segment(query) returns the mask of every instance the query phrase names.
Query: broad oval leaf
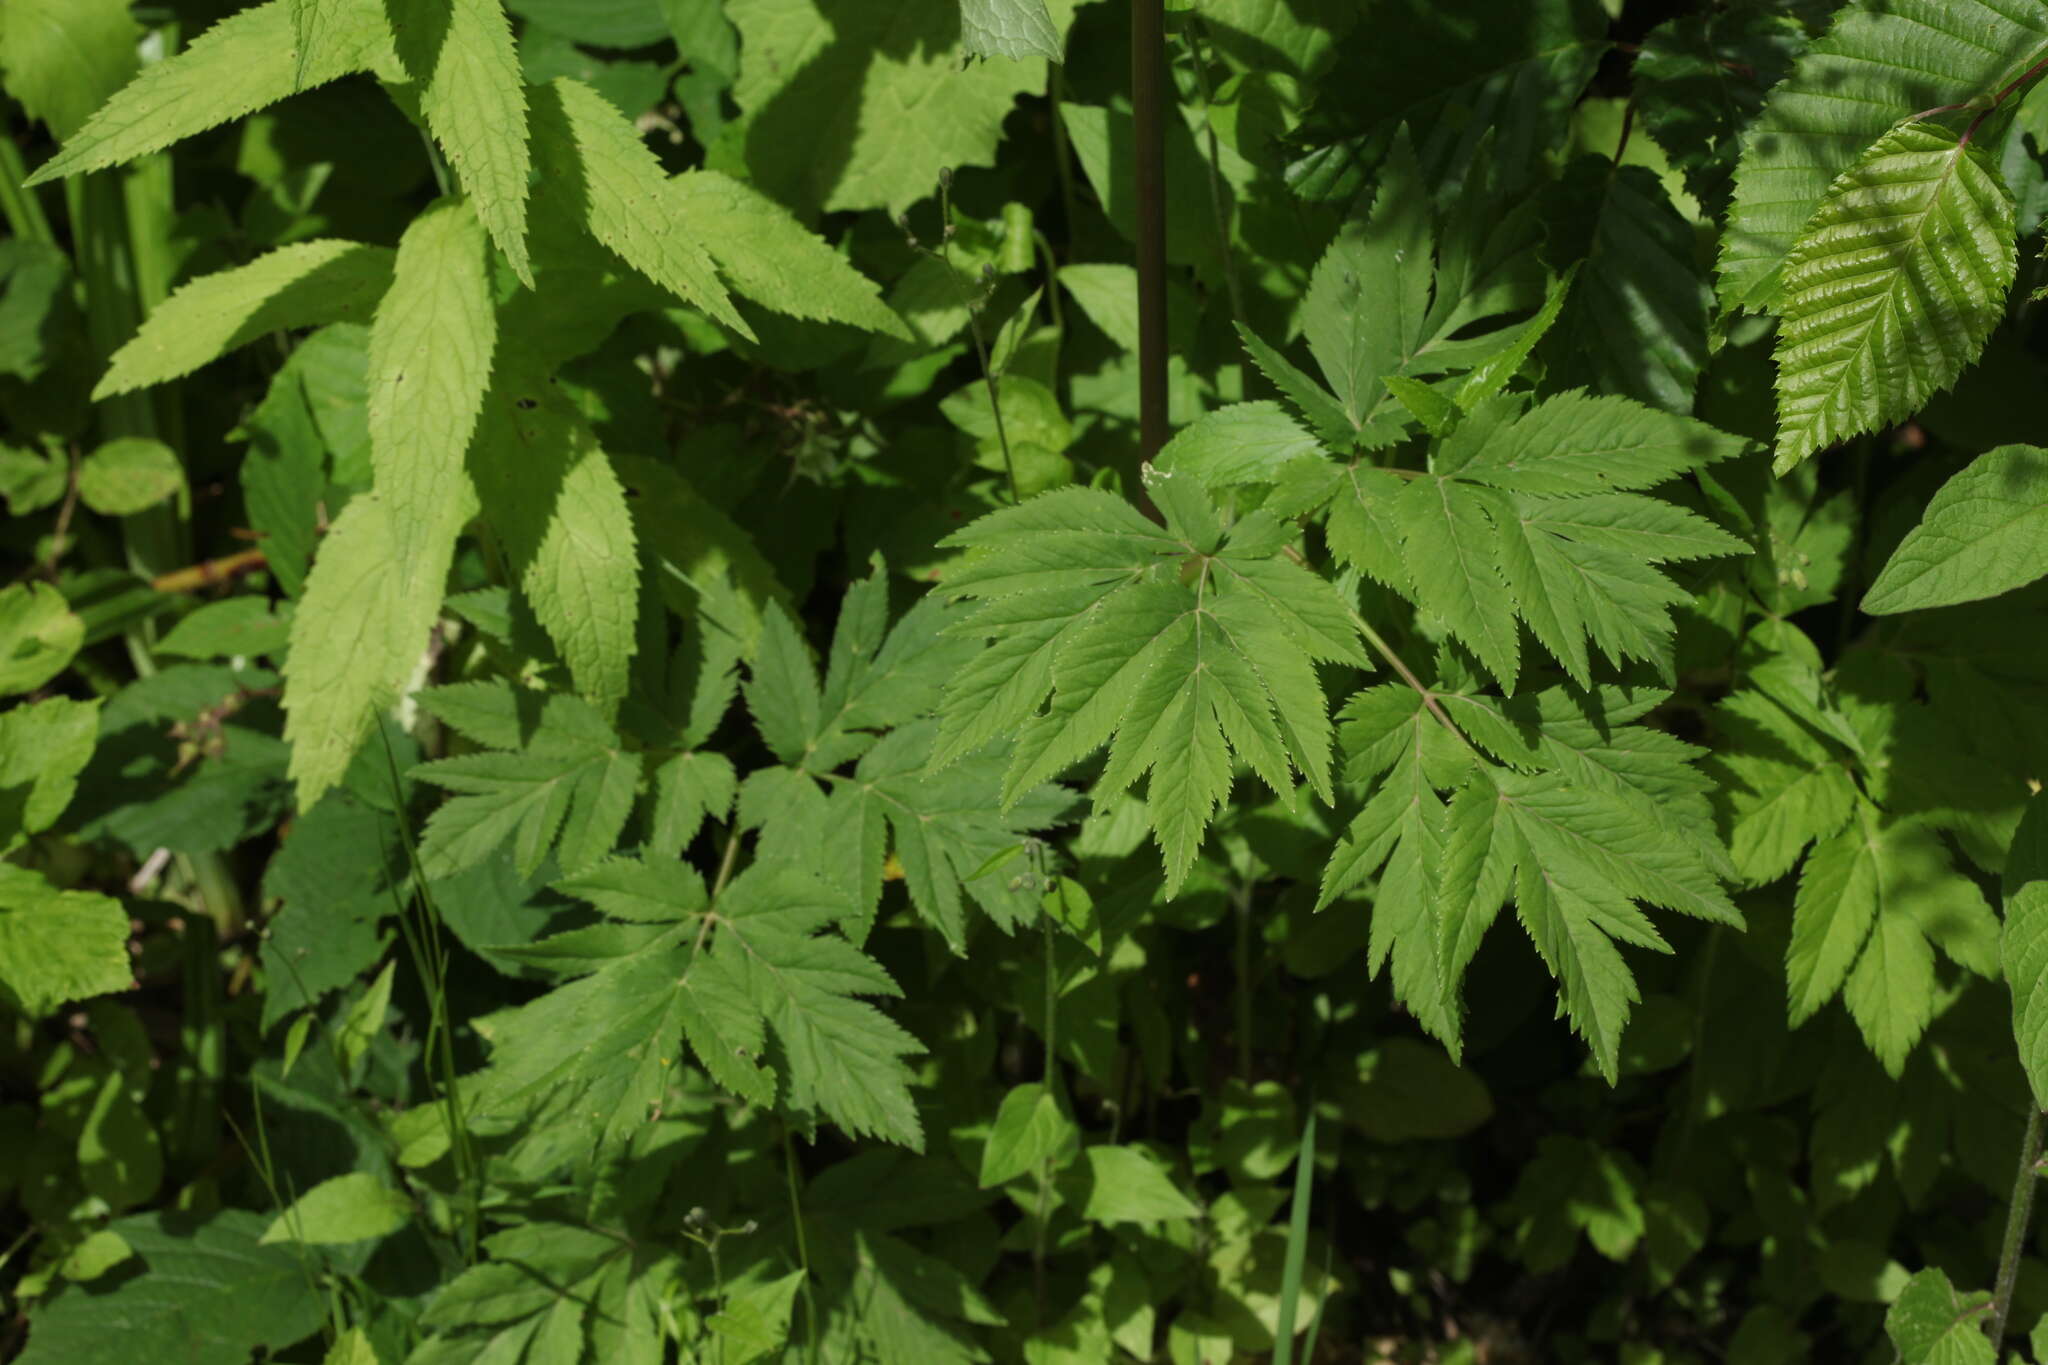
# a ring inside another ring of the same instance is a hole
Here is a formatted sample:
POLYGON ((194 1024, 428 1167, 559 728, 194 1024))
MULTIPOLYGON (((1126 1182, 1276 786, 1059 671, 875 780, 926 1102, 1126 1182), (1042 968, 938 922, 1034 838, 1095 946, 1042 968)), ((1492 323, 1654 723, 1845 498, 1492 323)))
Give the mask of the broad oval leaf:
POLYGON ((1986 452, 1948 481, 1931 500, 1921 520, 1896 549, 1861 604, 1864 612, 1882 615, 1985 599, 2024 586, 2048 573, 2048 452, 2034 446, 2010 445, 1986 452))
POLYGON ((1986 154, 1943 127, 1925 122, 1904 124, 1882 138, 1830 187, 1826 199, 1784 260, 1782 322, 1777 343, 1779 428, 1774 467, 1781 473, 1826 446, 1903 418, 1959 377, 2000 319, 2016 267, 2015 203, 1986 154))

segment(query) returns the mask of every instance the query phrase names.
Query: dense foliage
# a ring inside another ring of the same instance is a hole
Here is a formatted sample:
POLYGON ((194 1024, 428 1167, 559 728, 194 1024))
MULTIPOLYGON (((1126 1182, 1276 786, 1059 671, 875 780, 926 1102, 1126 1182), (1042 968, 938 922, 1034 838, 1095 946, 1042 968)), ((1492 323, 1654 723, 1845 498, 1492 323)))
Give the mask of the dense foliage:
POLYGON ((972 1362, 2048 1362, 2048 1242, 2031 1228, 2048 1068, 2048 456, 2038 299, 2048 178, 2048 0, 1177 0, 1167 7, 1163 192, 1139 173, 1155 111, 1122 0, 0 0, 0 496, 0 1295, 0 1356, 32 1364, 972 1362), (1164 318, 1132 265, 1164 215, 1164 318), (1163 359, 1169 441, 1146 449, 1148 378, 1163 359))

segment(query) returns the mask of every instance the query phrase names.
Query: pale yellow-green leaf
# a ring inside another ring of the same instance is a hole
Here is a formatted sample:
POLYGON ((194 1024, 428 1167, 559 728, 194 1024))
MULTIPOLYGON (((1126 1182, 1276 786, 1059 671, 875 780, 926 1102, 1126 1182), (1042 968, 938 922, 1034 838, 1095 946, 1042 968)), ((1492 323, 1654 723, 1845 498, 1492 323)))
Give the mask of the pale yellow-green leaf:
POLYGON ((663 209, 670 196, 669 179, 633 124, 592 88, 565 77, 530 91, 534 153, 541 175, 541 194, 560 197, 572 217, 586 224, 592 236, 647 278, 750 340, 754 336, 731 302, 705 249, 688 225, 663 209))
POLYGON ((282 247, 246 265, 205 275, 182 286, 152 312, 137 334, 116 352, 92 396, 97 400, 179 378, 237 348, 273 332, 340 321, 366 321, 391 282, 394 256, 388 248, 324 238, 282 247))
POLYGON ((411 1201, 405 1194, 363 1171, 332 1178, 312 1187, 278 1215, 259 1239, 260 1244, 295 1242, 307 1245, 332 1245, 363 1241, 388 1235, 406 1224, 411 1214, 411 1201))
POLYGON ((137 45, 142 35, 126 0, 8 0, 0 6, 0 70, 4 70, 6 89, 32 117, 44 121, 59 139, 71 137, 93 112, 133 76, 138 68, 137 45))
POLYGON ((716 171, 691 171, 673 179, 670 190, 676 216, 703 244, 729 282, 744 295, 776 311, 803 318, 836 321, 910 341, 912 335, 903 321, 881 301, 878 286, 860 274, 841 254, 796 221, 787 210, 753 188, 716 171))
POLYGON ((594 432, 564 399, 536 383, 532 394, 493 393, 469 463, 485 518, 499 538, 520 587, 567 664, 578 690, 609 716, 625 696, 636 640, 638 555, 631 515, 623 489, 594 432))
POLYGON ((370 333, 368 417, 375 485, 388 510, 399 579, 407 597, 437 594, 443 586, 461 527, 476 513, 476 499, 465 469, 465 458, 489 384, 496 334, 483 228, 466 201, 446 201, 426 211, 408 227, 399 249, 393 284, 380 304, 370 333))
POLYGON ((19 582, 0 590, 0 696, 35 690, 62 671, 83 644, 84 626, 58 590, 40 582, 19 582))
POLYGON ((183 51, 144 70, 97 111, 27 183, 33 184, 121 164, 265 107, 301 89, 320 85, 359 70, 390 67, 394 60, 381 0, 354 0, 302 63, 290 0, 273 0, 233 14, 204 31, 183 51))
POLYGON ((95 511, 108 516, 129 516, 144 510, 181 491, 185 485, 184 471, 176 453, 160 441, 139 437, 121 437, 103 444, 82 462, 77 475, 80 500, 95 511))
POLYGON ((127 950, 129 920, 119 901, 88 891, 60 890, 34 871, 0 862, 0 996, 34 1022, 68 1001, 124 990, 132 983, 132 970, 127 950))
POLYGON ((472 201, 480 220, 522 281, 533 286, 526 242, 526 212, 531 166, 524 81, 509 22, 499 0, 385 0, 403 21, 395 33, 399 57, 420 89, 420 110, 472 201))
POLYGON ((441 598, 441 584, 408 586, 397 561, 390 508, 374 491, 353 498, 324 537, 293 621, 284 685, 285 737, 293 744, 289 771, 304 810, 340 781, 376 714, 396 702, 424 650, 441 598))

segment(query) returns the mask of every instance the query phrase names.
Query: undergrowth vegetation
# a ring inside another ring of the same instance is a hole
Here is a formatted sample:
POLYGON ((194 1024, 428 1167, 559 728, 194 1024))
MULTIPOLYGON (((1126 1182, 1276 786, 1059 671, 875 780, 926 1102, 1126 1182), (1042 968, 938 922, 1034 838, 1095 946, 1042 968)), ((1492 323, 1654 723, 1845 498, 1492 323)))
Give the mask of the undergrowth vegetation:
POLYGON ((2031 1223, 2048 1068, 2048 513, 2041 230, 2048 203, 2048 0, 157 0, 0 0, 0 496, 0 1357, 35 1365, 446 1365, 1226 1362, 2048 1363, 2048 1246, 2031 1223))

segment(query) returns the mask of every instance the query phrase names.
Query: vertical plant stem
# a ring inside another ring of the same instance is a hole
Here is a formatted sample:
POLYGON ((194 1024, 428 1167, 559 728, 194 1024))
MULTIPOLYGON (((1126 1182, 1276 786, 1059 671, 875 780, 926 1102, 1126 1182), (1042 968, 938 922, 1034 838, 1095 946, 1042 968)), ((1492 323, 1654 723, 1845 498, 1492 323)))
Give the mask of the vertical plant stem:
POLYGON ((808 1357, 812 1365, 818 1365, 818 1325, 796 1163, 787 1121, 782 1124, 782 1140, 787 1184, 800 1266, 804 1273, 802 1289, 805 1310, 808 1357))
POLYGON ((1300 1287, 1304 1272, 1315 1160, 1317 1119, 1315 1095, 1312 1089, 1307 1096, 1308 1113, 1297 1158, 1288 1232, 1283 1261, 1280 1304, 1275 1336, 1274 1365, 1293 1365, 1294 1331, 1300 1287))
POLYGON ((1989 1327, 1995 1361, 2003 1358, 2003 1345, 2021 1260, 2027 1235, 2043 1145, 2044 1117, 2042 1110, 2031 1109, 2022 1142, 2021 1157, 2016 1175, 1994 1293, 1993 1309, 1989 1327))
MULTIPOLYGON (((1053 1094, 1057 1076, 1057 1008, 1058 986, 1055 939, 1051 913, 1043 910, 1041 919, 1044 954, 1045 991, 1043 1035, 1045 1050, 1042 1072, 1042 1085, 1047 1094, 1053 1094)), ((1051 1178, 1051 1158, 1045 1157, 1039 1162, 1033 1245, 1033 1281, 1036 1325, 1043 1325, 1046 1313, 1047 1287, 1045 1269, 1051 1178)))
POLYGON ((1234 963, 1235 969, 1234 996, 1236 1028, 1236 1066, 1239 1079, 1249 1084, 1251 1068, 1251 1036, 1253 1020, 1251 970, 1250 886, 1236 888, 1232 898, 1235 927, 1234 963))
POLYGON ((1079 213, 1079 202, 1072 162, 1072 154, 1062 110, 1065 100, 1064 63, 1052 63, 1050 69, 1048 96, 1052 107, 1052 133, 1056 174, 1060 190, 1065 229, 1069 243, 1074 239, 1079 213))
POLYGON ((0 137, 0 215, 5 217, 13 237, 54 246, 55 235, 48 218, 34 192, 24 187, 27 171, 19 150, 10 137, 0 137))
POLYGON ((1139 334, 1140 455, 1146 462, 1154 458, 1166 442, 1168 429, 1165 268, 1166 202, 1164 123, 1165 91, 1164 0, 1131 0, 1132 82, 1139 334))

